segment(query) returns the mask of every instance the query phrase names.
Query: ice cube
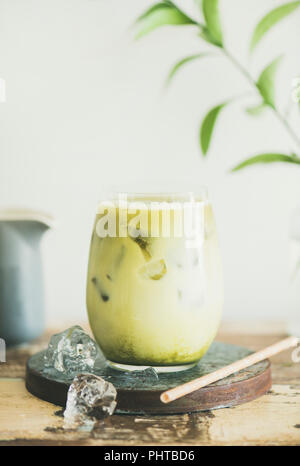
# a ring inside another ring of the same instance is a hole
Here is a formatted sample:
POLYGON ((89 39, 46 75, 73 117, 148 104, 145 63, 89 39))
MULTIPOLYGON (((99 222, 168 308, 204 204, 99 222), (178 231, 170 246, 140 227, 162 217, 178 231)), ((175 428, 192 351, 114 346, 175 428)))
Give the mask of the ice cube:
POLYGON ((200 308, 204 305, 206 297, 206 283, 205 276, 202 269, 200 267, 193 270, 189 269, 185 272, 184 280, 181 284, 181 288, 178 294, 178 299, 185 305, 189 308, 200 308))
POLYGON ((52 336, 45 354, 44 359, 45 372, 57 371, 67 377, 72 378, 76 375, 82 372, 91 370, 94 366, 95 360, 100 354, 99 348, 94 341, 80 326, 76 325, 62 332, 52 336))
POLYGON ((109 301, 110 297, 108 293, 104 290, 98 279, 95 277, 94 276, 91 280, 93 284, 94 284, 99 295, 104 302, 105 302, 109 301))
POLYGON ((102 378, 92 374, 79 374, 74 379, 68 390, 66 408, 64 412, 64 427, 68 429, 78 427, 84 425, 84 426, 93 428, 96 422, 108 416, 113 414, 117 403, 116 402, 117 391, 112 383, 108 382, 102 378))
POLYGON ((136 370, 129 372, 129 374, 135 377, 149 379, 147 380, 151 379, 154 381, 160 380, 159 379, 158 374, 154 367, 150 367, 150 366, 146 368, 141 370, 136 370))
POLYGON ((201 251, 196 248, 187 248, 184 242, 177 244, 177 247, 172 248, 167 254, 167 259, 168 263, 180 269, 187 269, 191 268, 198 267, 201 259, 201 251))
POLYGON ((160 258, 160 260, 149 262, 141 267, 139 269, 139 274, 144 278, 146 278, 154 280, 159 280, 166 274, 167 270, 167 268, 164 260, 160 258))
POLYGON ((151 254, 150 250, 151 242, 151 238, 147 236, 146 232, 143 233, 140 229, 133 228, 133 227, 129 225, 128 228, 129 237, 138 245, 146 261, 152 260, 151 259, 151 254))
POLYGON ((158 374, 154 367, 143 366, 143 368, 136 370, 128 371, 124 372, 126 379, 126 383, 130 385, 131 388, 141 389, 142 386, 152 386, 156 384, 159 379, 158 374))

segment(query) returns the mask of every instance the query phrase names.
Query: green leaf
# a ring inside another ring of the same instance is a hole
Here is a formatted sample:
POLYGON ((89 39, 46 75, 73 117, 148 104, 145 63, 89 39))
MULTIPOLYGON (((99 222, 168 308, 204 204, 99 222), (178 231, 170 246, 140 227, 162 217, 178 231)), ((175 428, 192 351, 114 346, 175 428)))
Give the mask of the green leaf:
POLYGON ((208 43, 213 45, 216 46, 221 47, 220 43, 213 37, 207 27, 201 24, 198 24, 199 30, 200 28, 199 35, 200 37, 208 43))
POLYGON ((136 22, 139 22, 145 19, 149 16, 156 11, 169 6, 167 3, 168 2, 160 2, 158 3, 153 5, 148 9, 141 15, 138 18, 136 22))
POLYGON ((186 64, 190 62, 204 57, 211 54, 207 53, 198 53, 200 54, 196 54, 189 56, 186 57, 177 62, 171 69, 168 75, 166 83, 168 86, 172 80, 179 70, 186 64))
POLYGON ((231 170, 233 171, 237 171, 248 166, 260 163, 266 164, 267 163, 282 162, 289 163, 300 164, 300 158, 299 158, 294 155, 287 155, 279 153, 265 153, 263 154, 257 155, 246 160, 238 165, 231 170))
POLYGON ((250 115, 253 116, 257 116, 261 115, 261 113, 265 110, 267 106, 266 107, 265 103, 262 103, 255 106, 246 108, 246 112, 250 115))
POLYGON ((253 33, 250 46, 251 52, 261 40, 266 33, 275 25, 281 20, 291 13, 300 6, 300 1, 292 1, 294 2, 287 3, 276 8, 271 11, 261 19, 261 20, 257 25, 253 33))
POLYGON ((218 46, 222 46, 223 42, 222 33, 221 21, 220 20, 218 0, 203 0, 202 4, 203 12, 206 23, 208 29, 210 34, 218 46))
POLYGON ((258 89, 266 104, 274 108, 275 108, 275 85, 274 87, 275 80, 275 76, 279 63, 282 58, 282 55, 274 60, 264 69, 260 75, 256 84, 258 89))
POLYGON ((200 144, 202 151, 203 155, 206 155, 208 151, 210 145, 211 139, 217 118, 221 110, 226 106, 227 102, 226 102, 212 108, 208 113, 207 113, 202 122, 200 130, 200 144))
POLYGON ((136 34, 135 38, 138 39, 148 34, 154 30, 160 27, 168 25, 193 25, 197 23, 187 16, 170 1, 166 1, 155 4, 151 7, 144 13, 138 18, 137 23, 139 27, 138 33, 136 34))
POLYGON ((202 6, 202 0, 194 0, 194 4, 195 3, 197 7, 201 8, 202 6))

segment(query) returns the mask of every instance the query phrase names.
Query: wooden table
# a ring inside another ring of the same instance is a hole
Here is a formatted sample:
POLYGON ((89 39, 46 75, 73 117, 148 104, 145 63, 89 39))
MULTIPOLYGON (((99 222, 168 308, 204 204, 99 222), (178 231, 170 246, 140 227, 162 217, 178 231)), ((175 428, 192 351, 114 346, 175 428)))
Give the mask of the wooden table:
MULTIPOLYGON (((52 329, 40 340, 24 347, 7 351, 7 363, 0 363, 0 445, 167 445, 300 445, 300 363, 293 363, 290 350, 272 358, 273 387, 268 394, 252 402, 236 407, 192 414, 161 416, 143 416, 115 415, 105 420, 101 428, 92 433, 82 432, 65 432, 62 427, 63 419, 59 414, 60 408, 36 398, 27 392, 24 385, 25 365, 28 356, 46 347, 50 335, 58 329, 52 329)), ((217 339, 226 342, 245 346, 255 350, 273 343, 285 336, 282 326, 268 323, 244 324, 234 323, 223 325, 217 339)))

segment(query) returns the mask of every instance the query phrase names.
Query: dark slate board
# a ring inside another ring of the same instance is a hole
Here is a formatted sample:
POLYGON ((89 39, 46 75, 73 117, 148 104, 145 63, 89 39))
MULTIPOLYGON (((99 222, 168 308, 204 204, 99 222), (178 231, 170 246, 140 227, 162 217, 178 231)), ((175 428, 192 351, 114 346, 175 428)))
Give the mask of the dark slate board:
MULTIPOLYGON (((252 353, 248 349, 233 345, 218 342, 214 342, 206 354, 196 366, 185 371, 172 373, 154 374, 133 373, 117 371, 107 366, 104 357, 98 358, 93 371, 88 371, 100 376, 114 384, 118 392, 116 413, 139 414, 171 414, 200 411, 232 406, 252 400, 266 393, 271 388, 271 373, 270 362, 266 360, 201 389, 176 401, 166 404, 162 403, 159 397, 163 391, 202 376, 244 357, 252 353)), ((67 393, 71 380, 65 378, 59 373, 44 374, 43 361, 44 352, 39 352, 28 359, 26 371, 26 387, 29 392, 42 399, 64 407, 66 403, 67 393)))

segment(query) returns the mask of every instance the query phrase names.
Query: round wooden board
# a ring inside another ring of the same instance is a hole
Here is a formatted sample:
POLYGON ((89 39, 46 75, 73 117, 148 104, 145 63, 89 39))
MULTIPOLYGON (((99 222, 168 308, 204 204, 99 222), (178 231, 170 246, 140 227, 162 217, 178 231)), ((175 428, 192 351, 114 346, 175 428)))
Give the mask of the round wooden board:
MULTIPOLYGON (((256 399, 266 393, 271 387, 271 369, 269 360, 263 361, 171 403, 165 404, 160 401, 160 395, 163 391, 211 372, 246 356, 251 353, 248 349, 233 345, 214 342, 207 353, 195 367, 182 372, 159 374, 157 379, 156 374, 133 373, 116 371, 107 366, 104 358, 99 358, 92 372, 115 384, 117 391, 117 408, 116 413, 133 414, 174 414, 209 410, 237 405, 256 399)), ((45 374, 43 367, 44 352, 39 352, 28 359, 26 371, 26 388, 32 394, 46 401, 65 407, 68 389, 72 380, 62 377, 61 373, 55 371, 50 374, 45 374)))

